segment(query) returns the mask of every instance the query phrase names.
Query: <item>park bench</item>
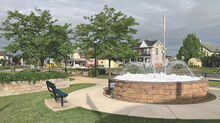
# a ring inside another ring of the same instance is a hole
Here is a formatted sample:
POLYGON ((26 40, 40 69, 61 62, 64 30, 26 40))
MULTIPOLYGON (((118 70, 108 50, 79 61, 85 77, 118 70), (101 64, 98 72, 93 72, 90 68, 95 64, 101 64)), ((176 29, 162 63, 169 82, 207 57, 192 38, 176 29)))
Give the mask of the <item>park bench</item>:
POLYGON ((63 98, 68 96, 69 95, 65 93, 58 89, 56 89, 56 85, 53 83, 49 81, 46 81, 47 87, 49 92, 53 93, 55 98, 56 103, 58 100, 58 98, 61 98, 61 105, 63 108, 63 98))

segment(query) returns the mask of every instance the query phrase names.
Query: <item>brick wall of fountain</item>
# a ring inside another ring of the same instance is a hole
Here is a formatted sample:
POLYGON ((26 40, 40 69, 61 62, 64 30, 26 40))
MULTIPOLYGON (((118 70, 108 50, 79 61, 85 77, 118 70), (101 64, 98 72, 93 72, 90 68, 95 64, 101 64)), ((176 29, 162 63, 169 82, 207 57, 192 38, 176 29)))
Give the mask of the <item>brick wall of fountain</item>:
POLYGON ((113 78, 109 79, 110 84, 111 83, 115 83, 115 86, 113 91, 114 97, 114 98, 119 100, 132 102, 147 103, 178 103, 176 104, 183 103, 190 103, 197 102, 204 99, 207 96, 208 92, 208 80, 204 79, 196 81, 180 82, 139 82, 129 81, 117 80, 113 78))

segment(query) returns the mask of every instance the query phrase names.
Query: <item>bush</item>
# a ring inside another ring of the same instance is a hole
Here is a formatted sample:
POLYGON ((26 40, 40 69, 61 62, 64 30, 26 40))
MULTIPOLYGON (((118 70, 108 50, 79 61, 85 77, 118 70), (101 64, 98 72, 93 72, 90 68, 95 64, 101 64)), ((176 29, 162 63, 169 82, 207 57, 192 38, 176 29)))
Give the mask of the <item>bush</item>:
POLYGON ((71 81, 75 80, 75 78, 69 78, 69 81, 71 81))
POLYGON ((220 65, 220 61, 219 63, 220 59, 220 54, 214 54, 211 56, 206 56, 201 59, 203 64, 203 66, 208 67, 219 67, 220 65))
POLYGON ((10 66, 0 66, 0 70, 10 69, 10 66))
POLYGON ((17 72, 13 74, 9 73, 0 73, 0 83, 9 83, 13 81, 24 81, 35 82, 40 80, 53 79, 62 78, 66 78, 67 76, 67 74, 63 72, 38 72, 37 70, 33 69, 25 69, 25 70, 18 72, 17 72))
POLYGON ((82 68, 68 68, 68 71, 88 71, 88 69, 82 68))
POLYGON ((106 70, 103 68, 98 68, 97 70, 100 76, 101 75, 105 75, 106 74, 106 70))
MULTIPOLYGON (((94 75, 95 69, 90 69, 88 72, 88 76, 92 76, 91 77, 94 75)), ((96 75, 100 74, 99 73, 97 69, 96 71, 96 75)))

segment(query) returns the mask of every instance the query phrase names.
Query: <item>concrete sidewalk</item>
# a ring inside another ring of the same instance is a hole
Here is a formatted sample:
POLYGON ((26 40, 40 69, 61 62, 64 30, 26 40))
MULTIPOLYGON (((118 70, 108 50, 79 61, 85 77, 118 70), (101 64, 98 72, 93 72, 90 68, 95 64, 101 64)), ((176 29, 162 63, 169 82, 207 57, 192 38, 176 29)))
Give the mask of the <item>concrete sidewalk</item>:
POLYGON ((208 91, 218 97, 214 100, 209 102, 204 103, 192 104, 176 105, 154 104, 145 104, 126 102, 112 99, 108 98, 103 95, 103 89, 108 86, 107 85, 107 80, 93 79, 82 77, 77 77, 76 80, 73 84, 76 83, 94 83, 98 84, 96 86, 83 89, 70 93, 68 97, 66 98, 68 102, 69 102, 75 106, 83 107, 84 108, 103 112, 115 114, 119 114, 132 116, 136 116, 152 118, 159 118, 180 119, 220 119, 220 90, 216 89, 216 90, 212 89, 208 91))

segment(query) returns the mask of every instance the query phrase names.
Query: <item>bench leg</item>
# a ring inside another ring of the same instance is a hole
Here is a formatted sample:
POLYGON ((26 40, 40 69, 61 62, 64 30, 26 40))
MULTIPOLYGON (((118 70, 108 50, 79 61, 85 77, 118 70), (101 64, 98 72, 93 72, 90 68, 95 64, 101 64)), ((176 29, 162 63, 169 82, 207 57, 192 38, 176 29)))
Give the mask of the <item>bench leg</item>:
POLYGON ((63 97, 61 97, 61 105, 63 108, 63 97))

